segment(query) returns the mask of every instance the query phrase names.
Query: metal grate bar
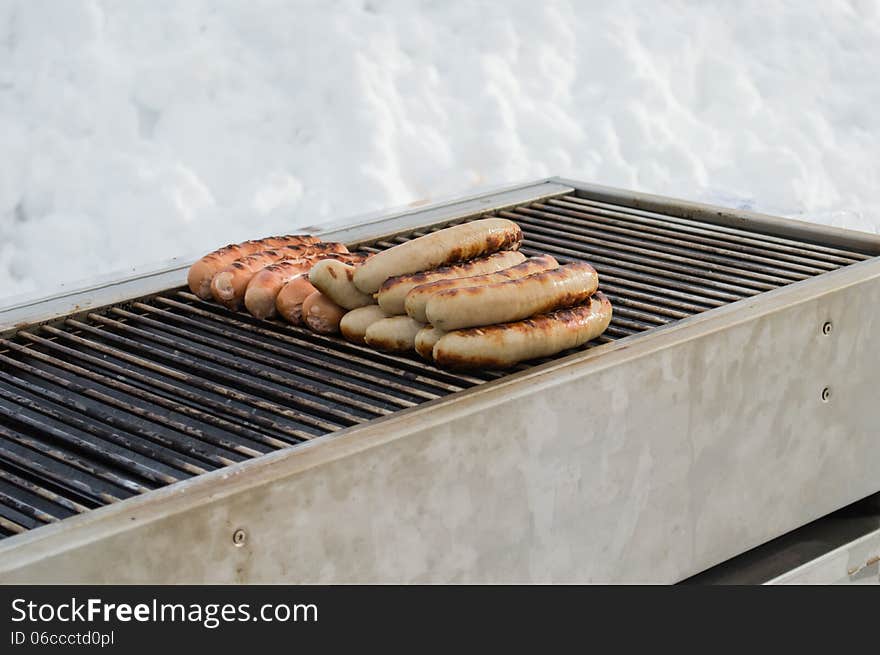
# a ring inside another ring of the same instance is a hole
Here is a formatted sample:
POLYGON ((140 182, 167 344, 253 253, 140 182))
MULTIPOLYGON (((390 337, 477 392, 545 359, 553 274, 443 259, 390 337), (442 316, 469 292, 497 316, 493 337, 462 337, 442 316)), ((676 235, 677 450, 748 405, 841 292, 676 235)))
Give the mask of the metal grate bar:
POLYGON ((757 272, 748 267, 737 267, 711 262, 703 262, 689 254, 679 254, 682 249, 654 249, 650 246, 634 245, 632 241, 607 238, 601 232, 559 225, 547 220, 546 212, 542 218, 522 217, 510 211, 509 216, 521 223, 529 225, 534 232, 551 243, 565 244, 575 242, 587 252, 596 255, 613 255, 617 258, 647 265, 652 268, 693 275, 698 270, 700 279, 721 281, 735 289, 740 286, 760 290, 768 290, 780 285, 808 277, 801 274, 782 276, 757 272))
MULTIPOLYGON (((340 379, 326 376, 326 368, 322 371, 320 365, 309 367, 297 364, 295 360, 285 357, 286 353, 283 349, 259 340, 240 335, 235 336, 230 332, 204 322, 200 322, 142 303, 133 303, 133 307, 145 313, 140 315, 133 315, 116 307, 112 310, 135 320, 143 321, 160 329, 180 336, 185 335, 199 343, 211 344, 217 347, 322 384, 342 399, 351 398, 340 394, 346 393, 356 396, 364 396, 377 401, 387 408, 399 408, 413 406, 418 402, 402 396, 396 396, 374 388, 357 384, 357 378, 349 371, 339 366, 340 379), (171 325, 174 321, 191 326, 188 331, 171 325), (155 315, 166 321, 147 319, 146 314, 155 315)), ((376 381, 377 387, 381 387, 381 381, 376 381)))
POLYGON ((28 517, 32 522, 46 523, 57 522, 59 518, 42 510, 37 504, 29 502, 23 498, 15 487, 0 480, 0 507, 4 507, 22 516, 28 517))
MULTIPOLYGON (((202 412, 180 407, 160 396, 142 391, 117 379, 112 380, 76 365, 60 361, 56 363, 65 370, 80 374, 83 378, 98 382, 100 386, 90 385, 80 381, 75 377, 62 377, 62 371, 54 367, 38 367, 0 354, 1 362, 76 394, 102 401, 111 406, 145 419, 168 426, 192 438, 179 441, 169 442, 198 458, 202 458, 208 461, 215 459, 218 465, 230 464, 232 460, 216 455, 222 451, 214 448, 205 450, 197 441, 215 444, 246 456, 253 456, 270 451, 269 447, 254 448, 236 441, 219 439, 207 432, 196 423, 179 419, 174 414, 179 413, 195 418, 208 420, 214 418, 202 412), (170 409, 172 413, 160 413, 159 407, 170 409), (142 398, 154 401, 150 404, 140 400, 142 398)), ((21 346, 0 340, 0 345, 6 345, 32 356, 36 351, 29 351, 21 346)), ((113 416, 95 416, 111 424, 118 419, 113 416)), ((71 403, 70 399, 59 397, 58 402, 71 403)), ((238 434, 248 436, 248 431, 237 429, 238 434)), ((284 446, 283 442, 272 440, 276 447, 284 446)), ((214 421, 217 426, 224 427, 223 421, 214 421)), ((259 433, 252 432, 259 442, 259 433)), ((140 423, 131 423, 135 427, 140 427, 140 423)), ((41 356, 45 361, 51 358, 41 356)), ((61 395, 53 392, 54 397, 61 395)), ((227 425, 236 428, 232 423, 227 425)), ((90 411, 86 406, 86 414, 90 411)))
POLYGON ((265 326, 256 332, 302 347, 323 358, 331 358, 357 363, 413 384, 423 385, 441 392, 459 391, 482 382, 486 379, 475 375, 452 374, 411 358, 382 353, 367 347, 347 342, 335 337, 329 337, 275 321, 258 321, 245 314, 235 313, 199 299, 187 292, 178 292, 178 296, 190 301, 194 307, 203 307, 214 313, 213 319, 236 323, 239 327, 255 323, 265 326))
POLYGON ((26 532, 28 528, 23 525, 9 519, 4 516, 0 516, 0 535, 4 536, 9 536, 26 532))
POLYGON ((598 221, 588 213, 557 206, 537 203, 528 207, 517 208, 514 213, 553 219, 563 225, 575 225, 581 233, 597 235, 608 241, 641 243, 648 244, 662 252, 679 254, 685 257, 699 256, 698 261, 705 263, 709 262, 734 266, 756 273, 768 272, 793 279, 801 279, 830 270, 835 267, 816 262, 808 265, 755 254, 745 253, 734 249, 705 244, 694 240, 683 241, 680 237, 660 235, 631 227, 621 227, 598 221), (566 219, 579 219, 578 223, 566 219))
POLYGON ((0 478, 8 489, 16 488, 16 495, 20 498, 25 498, 33 504, 40 504, 40 500, 44 501, 40 506, 47 512, 56 517, 60 518, 87 511, 88 507, 82 504, 64 497, 32 482, 10 471, 0 467, 0 478))
MULTIPOLYGON (((89 314, 92 321, 132 337, 137 336, 173 348, 176 360, 188 365, 195 361, 194 370, 202 362, 210 362, 225 372, 227 369, 266 380, 279 385, 294 384, 297 390, 297 402, 302 405, 303 410, 309 410, 318 415, 327 415, 334 419, 340 419, 350 424, 361 423, 364 419, 386 414, 390 412, 369 404, 331 392, 323 391, 321 387, 298 376, 294 377, 281 375, 255 366, 255 362, 232 355, 228 355, 217 349, 203 346, 199 340, 187 334, 186 341, 165 336, 159 331, 151 331, 134 327, 130 324, 96 314, 89 314), (196 359, 190 360, 179 357, 178 352, 191 355, 196 359)), ((137 321, 137 316, 123 310, 111 310, 133 318, 137 321)), ((228 373, 225 377, 240 380, 242 376, 237 376, 233 373, 228 373)), ((263 388, 255 385, 255 388, 267 393, 263 388)), ((323 424, 318 427, 329 427, 323 424)))
MULTIPOLYGON (((157 376, 151 377, 140 372, 133 366, 123 366, 122 360, 103 359, 68 347, 55 340, 46 339, 23 331, 20 336, 53 352, 96 366, 98 369, 89 369, 87 377, 100 381, 106 381, 124 390, 130 387, 136 395, 140 393, 158 403, 165 401, 164 406, 170 401, 177 412, 191 414, 207 419, 207 412, 197 409, 213 397, 207 392, 199 394, 184 386, 173 384, 157 376), (105 369, 115 375, 111 377, 99 371, 105 369)), ((277 420, 264 417, 227 402, 224 409, 228 419, 217 419, 217 425, 228 431, 237 430, 248 438, 278 448, 302 441, 296 437, 300 430, 288 427, 277 420), (280 433, 283 439, 272 438, 264 433, 280 433), (238 419, 238 424, 232 421, 238 419)), ((30 348, 9 342, 2 342, 7 346, 45 363, 78 373, 88 370, 82 367, 67 363, 64 359, 53 357, 30 348)), ((224 400, 221 395, 213 398, 219 403, 224 400)), ((224 445, 223 440, 215 440, 216 445, 224 445)))
POLYGON ((318 351, 310 354, 309 343, 298 338, 268 328, 269 324, 265 327, 245 321, 240 317, 215 316, 209 309, 204 309, 193 304, 186 304, 160 296, 155 302, 178 309, 183 313, 172 314, 169 319, 198 327, 214 334, 222 334, 246 344, 259 346, 262 341, 265 350, 274 354, 283 355, 298 363, 311 366, 318 370, 322 367, 346 382, 360 378, 366 382, 365 388, 371 391, 384 387, 388 394, 416 402, 437 398, 443 393, 443 389, 438 389, 414 380, 412 385, 399 382, 405 371, 400 371, 400 375, 385 382, 382 372, 393 376, 395 369, 380 365, 370 366, 369 360, 356 357, 347 358, 338 353, 334 356, 318 351), (186 314, 205 320, 190 319, 186 314))
MULTIPOLYGON (((39 421, 29 415, 28 420, 16 421, 20 427, 14 431, 0 425, 0 435, 8 441, 3 445, 12 452, 26 457, 41 454, 46 460, 54 460, 66 464, 69 468, 89 474, 100 480, 110 483, 119 490, 135 494, 150 490, 150 486, 143 484, 144 479, 151 475, 150 471, 109 448, 98 448, 105 445, 96 440, 84 439, 82 434, 70 429, 62 429, 46 421, 39 421), (117 466, 135 472, 139 480, 134 480, 124 477, 115 471, 117 466), (40 434, 41 438, 36 438, 26 433, 29 428, 32 433, 40 434), (52 442, 52 437, 64 445, 52 442)), ((115 499, 119 497, 107 491, 106 496, 115 499)), ((3 403, 6 409, 10 408, 9 404, 3 403)), ((14 425, 13 421, 9 421, 9 425, 14 425)))
POLYGON ((63 450, 80 451, 106 463, 108 471, 117 470, 128 473, 129 479, 112 472, 114 479, 135 491, 144 491, 150 482, 160 485, 172 483, 183 477, 173 475, 163 463, 159 452, 132 442, 128 436, 86 421, 71 412, 64 412, 53 403, 41 402, 30 394, 16 391, 10 386, 0 383, 0 415, 6 416, 8 426, 17 424, 48 436, 46 439, 20 436, 21 442, 36 448, 44 448, 48 452, 59 445, 63 450))
MULTIPOLYGON (((142 430, 147 427, 144 435, 194 458, 221 466, 233 463, 237 459, 230 459, 220 448, 206 447, 204 441, 248 457, 258 455, 273 449, 267 446, 252 447, 233 440, 215 437, 214 432, 208 433, 198 423, 186 421, 184 417, 175 417, 177 406, 163 398, 146 393, 138 393, 136 389, 118 380, 110 381, 115 387, 89 385, 75 377, 62 377, 63 371, 50 367, 38 367, 0 354, 0 361, 72 393, 63 395, 51 387, 41 388, 38 384, 26 383, 37 393, 46 394, 49 399, 72 407, 111 426, 118 424, 129 429, 142 430), (153 433, 149 431, 148 422, 159 423, 183 434, 169 437, 165 433, 153 433), (82 401, 76 401, 76 394, 96 400, 120 411, 110 415, 99 406, 93 406, 82 401), (152 398, 159 406, 174 410, 174 413, 161 413, 159 408, 140 401, 141 397, 152 398), (127 390, 135 391, 134 395, 119 393, 127 390)), ((107 383, 101 376, 81 367, 64 362, 58 362, 65 370, 80 373, 86 378, 107 383)), ((34 351, 29 351, 16 344, 8 344, 13 348, 33 356, 34 351)), ((189 416, 207 417, 204 413, 182 411, 189 416)), ((276 448, 285 444, 273 440, 276 448)), ((259 433, 253 432, 254 437, 259 437, 259 433)))
MULTIPOLYGON (((308 426, 322 428, 333 425, 325 421, 307 420, 305 416, 276 403, 242 391, 216 383, 207 377, 203 378, 125 351, 108 346, 102 342, 86 339, 50 326, 43 326, 43 330, 60 338, 111 356, 119 360, 134 364, 151 371, 183 382, 191 386, 215 393, 220 396, 234 399, 253 408, 263 410, 280 417, 289 419, 299 427, 308 426)), ((99 330, 83 323, 69 320, 67 324, 93 335, 125 345, 133 345, 131 341, 99 330)), ((145 353, 156 354, 162 359, 175 361, 173 354, 157 349, 143 349, 145 353)), ((315 434, 301 430, 296 430, 296 436, 306 439, 311 438, 315 434)), ((210 374, 214 372, 209 366, 199 366, 210 374)))
POLYGON ((765 234, 747 229, 738 229, 665 214, 610 204, 595 200, 570 195, 552 200, 552 204, 561 203, 570 203, 589 208, 589 212, 595 217, 614 217, 621 218, 631 224, 643 226, 664 226, 670 231, 693 235, 709 235, 714 239, 730 245, 754 246, 760 255, 761 251, 777 253, 780 258, 788 258, 795 256, 824 260, 839 267, 870 259, 871 255, 765 234))
POLYGON ((538 235, 524 240, 524 244, 538 250, 544 250, 552 254, 577 259, 588 257, 599 265, 604 265, 605 270, 626 279, 658 285, 671 285, 707 299, 713 299, 731 302, 752 295, 757 295, 759 291, 741 286, 722 283, 697 275, 677 273, 654 266, 633 262, 631 257, 620 255, 613 257, 595 254, 595 249, 585 248, 580 245, 538 235))
MULTIPOLYGON (((49 386, 44 386, 10 374, 5 380, 20 388, 23 394, 17 402, 49 416, 116 443, 176 469, 195 475, 208 471, 198 464, 200 457, 219 466, 233 464, 236 460, 207 454, 162 432, 131 420, 122 412, 107 411, 107 407, 97 403, 89 403, 73 394, 63 394, 62 390, 77 391, 74 385, 61 385, 61 391, 49 386), (181 458, 172 448, 190 451, 193 456, 181 458), (136 438, 135 434, 142 436, 144 440, 136 438)), ((82 395, 91 398, 103 395, 92 390, 84 389, 82 395)), ((4 388, 0 385, 0 397, 4 397, 4 388)), ((137 412, 131 407, 132 414, 137 416, 137 412)))
MULTIPOLYGON (((251 399, 262 404, 263 408, 290 417, 322 430, 333 430, 362 422, 362 418, 348 412, 319 404, 307 397, 259 380, 255 370, 245 374, 242 367, 216 363, 206 358, 202 360, 184 355, 189 349, 184 350, 172 342, 163 344, 171 349, 162 348, 75 320, 69 319, 67 323, 81 331, 128 352, 139 353, 136 357, 143 359, 148 356, 174 365, 175 370, 182 368, 202 374, 198 377, 190 376, 213 391, 251 399), (232 387, 243 388, 246 392, 238 392, 232 387), (288 404, 298 408, 287 410, 288 404), (211 380, 222 380, 222 384, 211 380), (261 400, 266 397, 274 400, 261 400)), ((118 322, 113 325, 121 332, 146 336, 144 332, 133 328, 122 329, 118 322)), ((105 323, 110 323, 112 319, 107 319, 105 323)))
POLYGON ((41 481, 38 487, 48 494, 53 488, 62 490, 57 494, 63 499, 90 507, 94 507, 113 502, 132 495, 128 490, 109 484, 99 477, 91 474, 90 469, 67 464, 63 460, 45 455, 39 451, 26 448, 17 443, 18 433, 0 425, 0 462, 5 470, 13 474, 18 473, 24 478, 34 478, 41 481))

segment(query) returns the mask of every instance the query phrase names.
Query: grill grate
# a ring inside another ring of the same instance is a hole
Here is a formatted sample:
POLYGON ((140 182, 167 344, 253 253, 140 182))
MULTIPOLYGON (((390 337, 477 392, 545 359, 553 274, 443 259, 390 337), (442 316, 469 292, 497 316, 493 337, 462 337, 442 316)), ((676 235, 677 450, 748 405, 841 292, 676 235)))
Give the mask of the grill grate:
MULTIPOLYGON (((358 424, 501 377, 500 372, 452 373, 434 368, 414 356, 390 355, 273 321, 260 321, 200 300, 182 289, 55 323, 27 328, 0 344, 0 536, 12 535, 218 468, 358 424)), ((565 195, 497 212, 523 226, 525 254, 551 253, 562 262, 586 260, 598 268, 601 287, 614 304, 614 322, 596 344, 616 340, 871 257, 867 255, 565 195)), ((363 246, 373 252, 423 234, 419 231, 363 246)))

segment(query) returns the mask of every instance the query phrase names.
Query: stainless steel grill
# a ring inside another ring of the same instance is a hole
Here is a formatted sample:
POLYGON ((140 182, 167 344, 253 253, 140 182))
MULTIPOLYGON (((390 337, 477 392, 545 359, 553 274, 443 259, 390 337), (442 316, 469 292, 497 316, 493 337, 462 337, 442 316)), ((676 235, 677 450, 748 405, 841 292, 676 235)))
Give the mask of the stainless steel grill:
MULTIPOLYGON (((391 414, 503 376, 500 372, 452 373, 434 368, 416 357, 390 355, 273 321, 259 321, 200 300, 179 288, 46 324, 26 327, 0 341, 0 536, 10 536, 216 469, 391 414)), ((493 212, 518 222, 525 232, 524 253, 551 253, 562 262, 589 261, 599 270, 601 287, 615 306, 612 326, 592 346, 649 331, 680 319, 871 258, 865 253, 589 199, 568 193, 493 212)), ((356 245, 369 252, 385 248, 475 215, 356 245)))

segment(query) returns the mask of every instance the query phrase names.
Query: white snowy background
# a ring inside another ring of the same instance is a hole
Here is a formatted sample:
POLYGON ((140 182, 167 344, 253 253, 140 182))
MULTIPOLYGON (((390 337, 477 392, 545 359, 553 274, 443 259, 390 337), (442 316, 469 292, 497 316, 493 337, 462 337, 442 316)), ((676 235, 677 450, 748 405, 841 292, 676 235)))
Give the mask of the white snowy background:
POLYGON ((143 266, 231 242, 384 208, 552 174, 768 212, 874 232, 880 227, 880 10, 878 1, 762 2, 413 1, 171 0, 0 0, 0 301, 18 293, 59 291, 86 277, 143 266))

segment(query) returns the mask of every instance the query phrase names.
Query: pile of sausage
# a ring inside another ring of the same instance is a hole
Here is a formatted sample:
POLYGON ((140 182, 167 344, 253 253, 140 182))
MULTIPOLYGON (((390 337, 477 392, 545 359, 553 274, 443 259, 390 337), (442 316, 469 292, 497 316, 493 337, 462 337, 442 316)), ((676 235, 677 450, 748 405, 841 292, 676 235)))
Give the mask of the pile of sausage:
POLYGON ((521 361, 551 355, 583 344, 600 335, 611 322, 611 303, 598 289, 596 269, 585 263, 559 264, 550 254, 528 258, 518 251, 523 233, 517 224, 507 219, 489 218, 449 227, 369 256, 349 252, 342 243, 324 243, 311 236, 281 236, 231 245, 205 256, 191 267, 188 280, 191 291, 202 299, 212 298, 233 310, 243 306, 258 319, 276 316, 325 334, 340 332, 348 340, 391 352, 413 351, 441 366, 451 368, 506 368, 521 361))

